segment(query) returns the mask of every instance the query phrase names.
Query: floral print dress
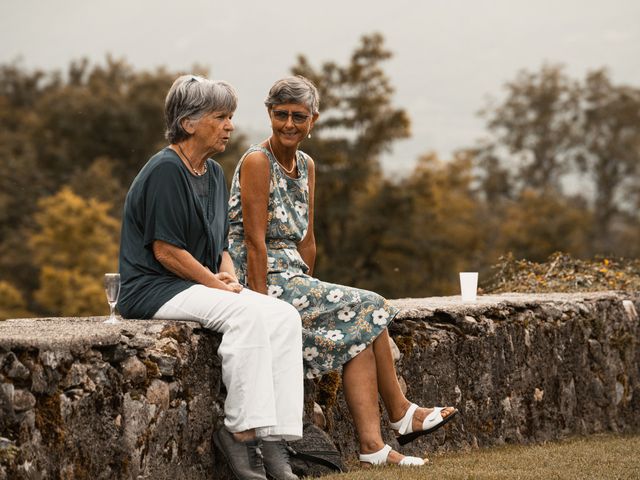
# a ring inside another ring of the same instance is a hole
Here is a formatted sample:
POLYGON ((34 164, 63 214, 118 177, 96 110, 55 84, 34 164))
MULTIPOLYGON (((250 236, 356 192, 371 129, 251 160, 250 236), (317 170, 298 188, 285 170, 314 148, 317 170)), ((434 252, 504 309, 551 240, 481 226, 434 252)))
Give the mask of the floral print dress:
POLYGON ((340 367, 366 348, 387 326, 397 313, 397 309, 389 304, 384 298, 373 292, 325 282, 307 275, 309 269, 298 252, 297 245, 307 233, 309 196, 308 179, 308 156, 301 151, 297 152, 298 179, 288 176, 268 149, 254 145, 245 154, 237 165, 232 181, 229 204, 230 229, 229 236, 229 249, 240 283, 247 284, 247 253, 244 241, 239 175, 243 160, 250 153, 261 150, 270 161, 270 191, 266 240, 267 250, 267 278, 268 294, 292 304, 300 313, 303 325, 303 353, 306 376, 312 378, 340 367))

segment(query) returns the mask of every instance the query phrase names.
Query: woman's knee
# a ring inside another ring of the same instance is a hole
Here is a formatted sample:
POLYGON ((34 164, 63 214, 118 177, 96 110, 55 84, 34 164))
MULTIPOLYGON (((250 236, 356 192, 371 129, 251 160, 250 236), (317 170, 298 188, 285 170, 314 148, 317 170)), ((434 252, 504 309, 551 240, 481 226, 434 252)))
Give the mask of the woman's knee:
POLYGON ((283 302, 279 302, 277 315, 282 328, 294 335, 297 335, 301 337, 302 329, 302 322, 300 314, 298 310, 290 304, 283 302))
POLYGON ((281 300, 279 303, 279 308, 283 311, 283 316, 287 318, 289 322, 293 322, 299 325, 301 322, 301 317, 300 313, 297 308, 290 304, 281 300))
POLYGON ((358 370, 361 368, 368 368, 371 366, 375 366, 375 355, 373 349, 372 344, 370 344, 347 362, 344 367, 345 369, 358 370))
POLYGON ((375 346, 379 341, 382 342, 389 342, 389 338, 388 328, 385 328, 375 339, 373 343, 375 346))
POLYGON ((289 303, 269 296, 267 308, 262 308, 261 310, 263 314, 273 319, 274 318, 285 325, 294 324, 300 325, 301 323, 300 313, 296 308, 289 303))
POLYGON ((224 332, 235 338, 253 339, 256 343, 268 343, 270 335, 269 329, 265 324, 262 312, 258 306, 249 302, 245 302, 240 308, 236 308, 228 322, 229 328, 224 332))

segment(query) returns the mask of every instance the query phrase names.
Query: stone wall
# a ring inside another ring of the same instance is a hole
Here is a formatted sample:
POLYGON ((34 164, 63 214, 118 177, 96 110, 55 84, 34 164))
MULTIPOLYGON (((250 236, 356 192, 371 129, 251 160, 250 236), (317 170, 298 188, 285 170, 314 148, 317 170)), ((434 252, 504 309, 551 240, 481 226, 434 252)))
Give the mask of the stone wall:
MULTIPOLYGON (((640 297, 609 293, 583 294, 508 294, 481 298, 477 304, 464 305, 456 297, 396 300, 402 311, 390 331, 401 353, 397 368, 402 384, 406 385, 408 398, 421 405, 455 405, 461 412, 460 418, 439 431, 403 448, 403 453, 419 455, 442 451, 515 443, 526 444, 600 432, 640 432, 640 339, 640 297)), ((354 457, 356 450, 347 408, 341 396, 326 395, 324 409, 330 433, 348 459, 354 457)), ((397 446, 388 428, 383 430, 389 444, 397 446)), ((332 383, 325 379, 324 390, 331 391, 332 383)))
MULTIPOLYGON (((221 422, 224 393, 216 354, 220 336, 204 331, 191 322, 127 321, 119 325, 106 325, 99 318, 18 319, 0 322, 0 479, 199 479, 228 477, 228 471, 215 459, 211 444, 211 433, 221 422)), ((481 297, 476 304, 461 304, 457 297, 395 300, 402 311, 390 329, 398 348, 398 372, 411 400, 424 405, 453 404, 461 411, 460 418, 449 426, 402 449, 405 453, 424 454, 438 450, 488 446, 503 443, 529 443, 603 431, 640 431, 640 347, 639 297, 614 293, 585 294, 539 295, 511 294, 481 297)), ((346 459, 353 459, 357 446, 337 375, 328 375, 316 382, 306 382, 307 414, 312 416, 314 399, 323 409, 325 426, 346 459)), ((387 441, 397 448, 388 428, 383 428, 387 441)))

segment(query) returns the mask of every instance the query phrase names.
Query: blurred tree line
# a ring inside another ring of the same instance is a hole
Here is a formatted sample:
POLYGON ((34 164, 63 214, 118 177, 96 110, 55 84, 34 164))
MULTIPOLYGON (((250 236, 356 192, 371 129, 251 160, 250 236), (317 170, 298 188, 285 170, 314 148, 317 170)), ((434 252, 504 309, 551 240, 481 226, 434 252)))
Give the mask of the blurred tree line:
MULTIPOLYGON (((390 55, 380 34, 364 36, 345 65, 329 62, 316 66, 300 55, 291 71, 313 79, 321 93, 321 119, 303 147, 317 162, 316 223, 318 246, 318 277, 374 290, 393 298, 457 293, 457 271, 479 270, 483 279, 502 253, 537 262, 560 250, 582 259, 596 255, 640 257, 640 88, 614 84, 606 70, 594 70, 580 80, 570 78, 559 65, 544 65, 538 72, 521 71, 507 84, 503 98, 489 103, 482 113, 486 121, 486 138, 446 159, 427 152, 405 178, 388 178, 380 167, 379 158, 395 141, 410 136, 410 119, 404 110, 393 103, 393 88, 383 68, 390 55)), ((138 72, 124 61, 107 58, 105 65, 91 65, 85 60, 72 63, 66 73, 29 71, 14 62, 0 67, 0 318, 27 315, 69 315, 104 314, 107 310, 101 283, 103 272, 116 270, 120 218, 126 189, 144 162, 164 144, 163 98, 178 73, 162 69, 138 72)), ((219 160, 229 178, 248 141, 240 133, 219 160)), ((273 79, 265 79, 265 90, 273 79)))

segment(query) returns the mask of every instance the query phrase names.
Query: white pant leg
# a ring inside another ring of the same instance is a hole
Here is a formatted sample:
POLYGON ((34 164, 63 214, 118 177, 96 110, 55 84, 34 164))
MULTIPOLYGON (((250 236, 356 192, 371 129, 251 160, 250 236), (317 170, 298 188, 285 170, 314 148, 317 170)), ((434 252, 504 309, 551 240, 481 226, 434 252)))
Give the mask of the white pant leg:
POLYGON ((223 334, 218 353, 222 360, 222 374, 227 393, 225 404, 225 425, 232 433, 257 428, 260 436, 272 435, 293 439, 301 438, 302 432, 302 373, 301 320, 296 310, 287 303, 244 289, 240 294, 195 285, 175 296, 155 313, 154 318, 181 320, 196 320, 205 327, 223 334))
POLYGON ((291 305, 277 299, 246 290, 252 301, 257 302, 264 314, 264 320, 270 335, 272 351, 273 384, 276 400, 276 407, 277 425, 270 427, 260 428, 257 433, 258 437, 274 440, 281 438, 289 440, 296 440, 302 438, 303 396, 302 333, 301 319, 298 311, 291 305))

